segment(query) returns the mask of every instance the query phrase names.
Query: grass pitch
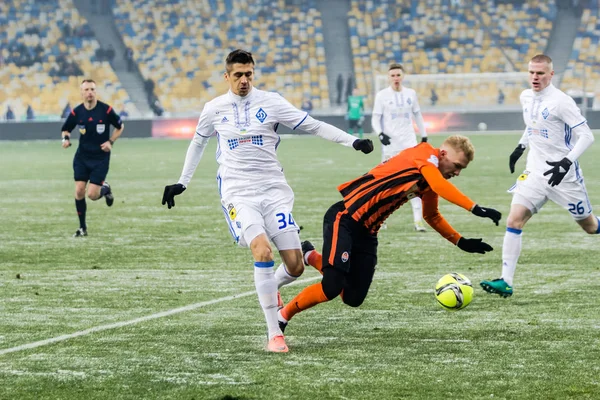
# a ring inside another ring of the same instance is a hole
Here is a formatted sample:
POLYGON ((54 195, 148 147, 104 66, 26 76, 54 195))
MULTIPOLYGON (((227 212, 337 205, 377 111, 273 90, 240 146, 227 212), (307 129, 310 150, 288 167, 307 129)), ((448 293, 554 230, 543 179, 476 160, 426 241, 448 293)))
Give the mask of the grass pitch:
MULTIPOLYGON (((380 235, 379 264, 370 293, 361 308, 351 309, 337 299, 297 315, 286 330, 290 354, 265 353, 265 322, 254 292, 252 259, 249 250, 234 247, 222 214, 215 183, 214 138, 211 142, 188 190, 176 199, 176 207, 170 210, 160 205, 163 188, 179 178, 188 141, 120 139, 115 146, 108 178, 116 197, 114 207, 88 200, 88 238, 72 239, 78 223, 73 200, 72 149, 63 150, 58 142, 2 142, 0 163, 0 399, 484 399, 561 399, 600 398, 600 237, 585 234, 564 210, 550 203, 524 229, 522 256, 516 273, 515 295, 508 300, 482 292, 477 282, 499 276, 504 225, 511 198, 505 191, 517 178, 508 172, 508 157, 519 135, 472 135, 476 150, 475 161, 452 182, 478 203, 504 212, 500 228, 441 199, 440 212, 466 237, 482 237, 496 249, 485 256, 464 253, 432 231, 419 235, 412 230, 412 214, 409 204, 396 212, 380 235), (474 301, 464 310, 449 313, 436 304, 432 290, 439 276, 455 271, 467 275, 475 285, 474 301)), ((296 197, 294 217, 304 228, 301 236, 320 246, 323 213, 340 198, 334 187, 367 171, 379 161, 379 150, 368 156, 318 138, 304 136, 284 139, 278 153, 296 197)), ((596 143, 581 159, 592 204, 600 202, 600 146, 596 143)), ((308 268, 300 284, 281 289, 284 300, 290 300, 302 287, 318 280, 318 273, 308 268)), ((439 145, 444 137, 433 137, 432 144, 439 145)))

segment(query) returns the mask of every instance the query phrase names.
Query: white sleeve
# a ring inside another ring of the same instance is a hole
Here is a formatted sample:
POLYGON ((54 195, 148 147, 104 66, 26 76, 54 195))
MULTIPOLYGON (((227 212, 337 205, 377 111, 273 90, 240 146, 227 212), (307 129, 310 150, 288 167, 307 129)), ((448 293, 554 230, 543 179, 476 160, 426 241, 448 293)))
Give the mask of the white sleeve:
POLYGON ((528 146, 529 139, 528 135, 527 128, 526 128, 521 138, 518 143, 520 145, 522 145, 526 147, 528 146))
POLYGON ((196 129, 196 135, 204 137, 211 137, 214 132, 214 128, 212 124, 209 119, 211 113, 209 104, 206 104, 203 109, 199 118, 196 129))
POLYGON ((198 164, 202 157, 205 148, 214 131, 214 128, 208 119, 210 112, 207 104, 200 115, 194 136, 188 148, 182 172, 178 182, 184 186, 187 187, 196 169, 198 164))
POLYGON ((306 132, 319 136, 328 140, 348 146, 352 146, 352 144, 357 138, 325 122, 314 119, 306 112, 299 110, 281 96, 279 96, 280 106, 279 110, 278 121, 288 127, 294 129, 300 129, 306 132))
POLYGON ((196 169, 210 138, 208 137, 200 136, 199 134, 195 134, 195 135, 189 146, 187 151, 183 169, 180 177, 178 183, 182 184, 183 186, 187 187, 196 169))
POLYGON ((331 141, 337 143, 342 144, 346 146, 351 147, 354 142, 358 139, 354 136, 347 133, 334 126, 327 123, 320 121, 314 120, 321 123, 317 131, 311 132, 323 138, 331 141))
POLYGON ((294 130, 298 128, 306 131, 305 124, 310 121, 306 121, 310 118, 307 112, 299 110, 295 107, 279 94, 275 94, 277 103, 279 105, 277 118, 277 122, 278 122, 294 130))
POLYGON ((304 131, 318 136, 336 143, 342 144, 346 146, 351 146, 357 138, 332 125, 319 120, 317 120, 306 114, 305 118, 301 121, 300 129, 304 131))
POLYGON ((574 100, 570 96, 565 95, 564 100, 559 103, 558 112, 558 117, 568 125, 572 129, 585 123, 586 120, 581 113, 574 100))
POLYGON ((566 157, 573 162, 577 160, 584 152, 594 141, 594 136, 591 130, 584 120, 584 123, 576 126, 575 128, 572 128, 572 132, 575 132, 577 136, 577 141, 575 145, 572 150, 568 153, 566 157))
POLYGON ((375 98, 371 121, 372 128, 374 133, 378 135, 383 132, 383 128, 381 123, 381 119, 383 115, 383 109, 381 97, 380 92, 378 92, 375 98))
POLYGON ((421 138, 423 138, 427 137, 427 133, 426 131, 424 119, 421 112, 417 110, 417 112, 413 114, 420 134, 421 138))

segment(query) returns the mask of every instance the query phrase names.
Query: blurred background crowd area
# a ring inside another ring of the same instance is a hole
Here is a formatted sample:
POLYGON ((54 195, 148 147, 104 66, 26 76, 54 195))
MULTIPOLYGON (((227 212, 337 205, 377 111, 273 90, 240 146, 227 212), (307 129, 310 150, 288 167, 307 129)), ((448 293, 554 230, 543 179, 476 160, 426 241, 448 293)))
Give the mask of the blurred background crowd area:
POLYGON ((406 72, 406 85, 416 89, 423 109, 498 107, 519 107, 519 93, 527 87, 526 72, 528 60, 535 54, 545 53, 553 57, 556 74, 554 82, 559 88, 590 99, 589 106, 596 107, 600 104, 600 0, 202 0, 3 0, 0 5, 0 108, 3 120, 52 119, 62 117, 80 102, 79 87, 82 78, 92 78, 97 82, 100 99, 110 104, 125 117, 175 116, 199 114, 205 102, 226 91, 227 85, 223 77, 225 56, 233 49, 242 48, 253 52, 256 63, 256 88, 279 92, 296 106, 317 113, 335 114, 345 111, 345 101, 354 89, 364 97, 367 110, 372 106, 375 92, 385 87, 388 64, 395 62, 402 63, 406 72))

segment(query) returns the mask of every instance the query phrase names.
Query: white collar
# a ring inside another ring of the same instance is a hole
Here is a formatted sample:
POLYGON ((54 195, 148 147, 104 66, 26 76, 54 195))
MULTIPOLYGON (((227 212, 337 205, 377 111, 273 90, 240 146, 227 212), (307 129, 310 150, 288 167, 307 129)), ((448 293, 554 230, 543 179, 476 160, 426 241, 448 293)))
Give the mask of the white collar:
POLYGON ((230 89, 228 92, 229 96, 236 102, 241 102, 247 100, 248 100, 252 97, 254 92, 255 92, 254 88, 251 88, 250 92, 245 96, 242 96, 244 97, 234 94, 230 89))
POLYGON ((553 84, 551 82, 547 87, 542 90, 543 91, 537 92, 533 91, 534 95, 534 96, 538 97, 539 96, 543 96, 549 94, 555 88, 553 84))

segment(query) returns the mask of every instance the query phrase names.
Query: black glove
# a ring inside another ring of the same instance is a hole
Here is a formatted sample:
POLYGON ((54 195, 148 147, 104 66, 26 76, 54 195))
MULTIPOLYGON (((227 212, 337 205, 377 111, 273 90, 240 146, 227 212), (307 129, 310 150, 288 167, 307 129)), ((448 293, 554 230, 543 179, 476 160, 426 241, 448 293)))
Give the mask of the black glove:
POLYGON ((466 252, 473 253, 477 253, 484 254, 494 249, 487 243, 483 242, 481 238, 477 239, 468 239, 461 237, 458 242, 457 245, 460 249, 466 252))
POLYGON ((478 206, 480 205, 475 205, 471 212, 475 215, 479 217, 484 217, 492 219, 493 222, 498 226, 500 220, 502 216, 500 212, 494 209, 490 208, 485 208, 478 206))
POLYGON ((548 182, 551 186, 555 186, 559 184, 563 179, 568 172, 572 163, 569 159, 565 157, 562 160, 553 162, 549 161, 546 161, 548 165, 552 166, 552 168, 543 173, 544 176, 552 174, 548 182))
POLYGON ((355 150, 363 152, 364 154, 368 154, 373 151, 373 144, 371 140, 369 139, 358 139, 354 141, 352 145, 355 150))
POLYGON ((162 205, 167 204, 169 209, 175 206, 174 196, 181 194, 182 192, 186 190, 186 187, 179 183, 177 184, 165 186, 162 201, 162 205))
POLYGON ((379 135, 379 139, 384 146, 390 145, 390 137, 384 133, 382 131, 379 135))
POLYGON ((509 158, 509 163, 510 173, 514 173, 515 169, 515 165, 518 160, 523 154, 526 148, 523 144, 519 144, 512 153, 509 158))
POLYGON ((421 143, 426 142, 428 142, 428 137, 426 136, 423 137, 422 135, 421 139, 421 143))

